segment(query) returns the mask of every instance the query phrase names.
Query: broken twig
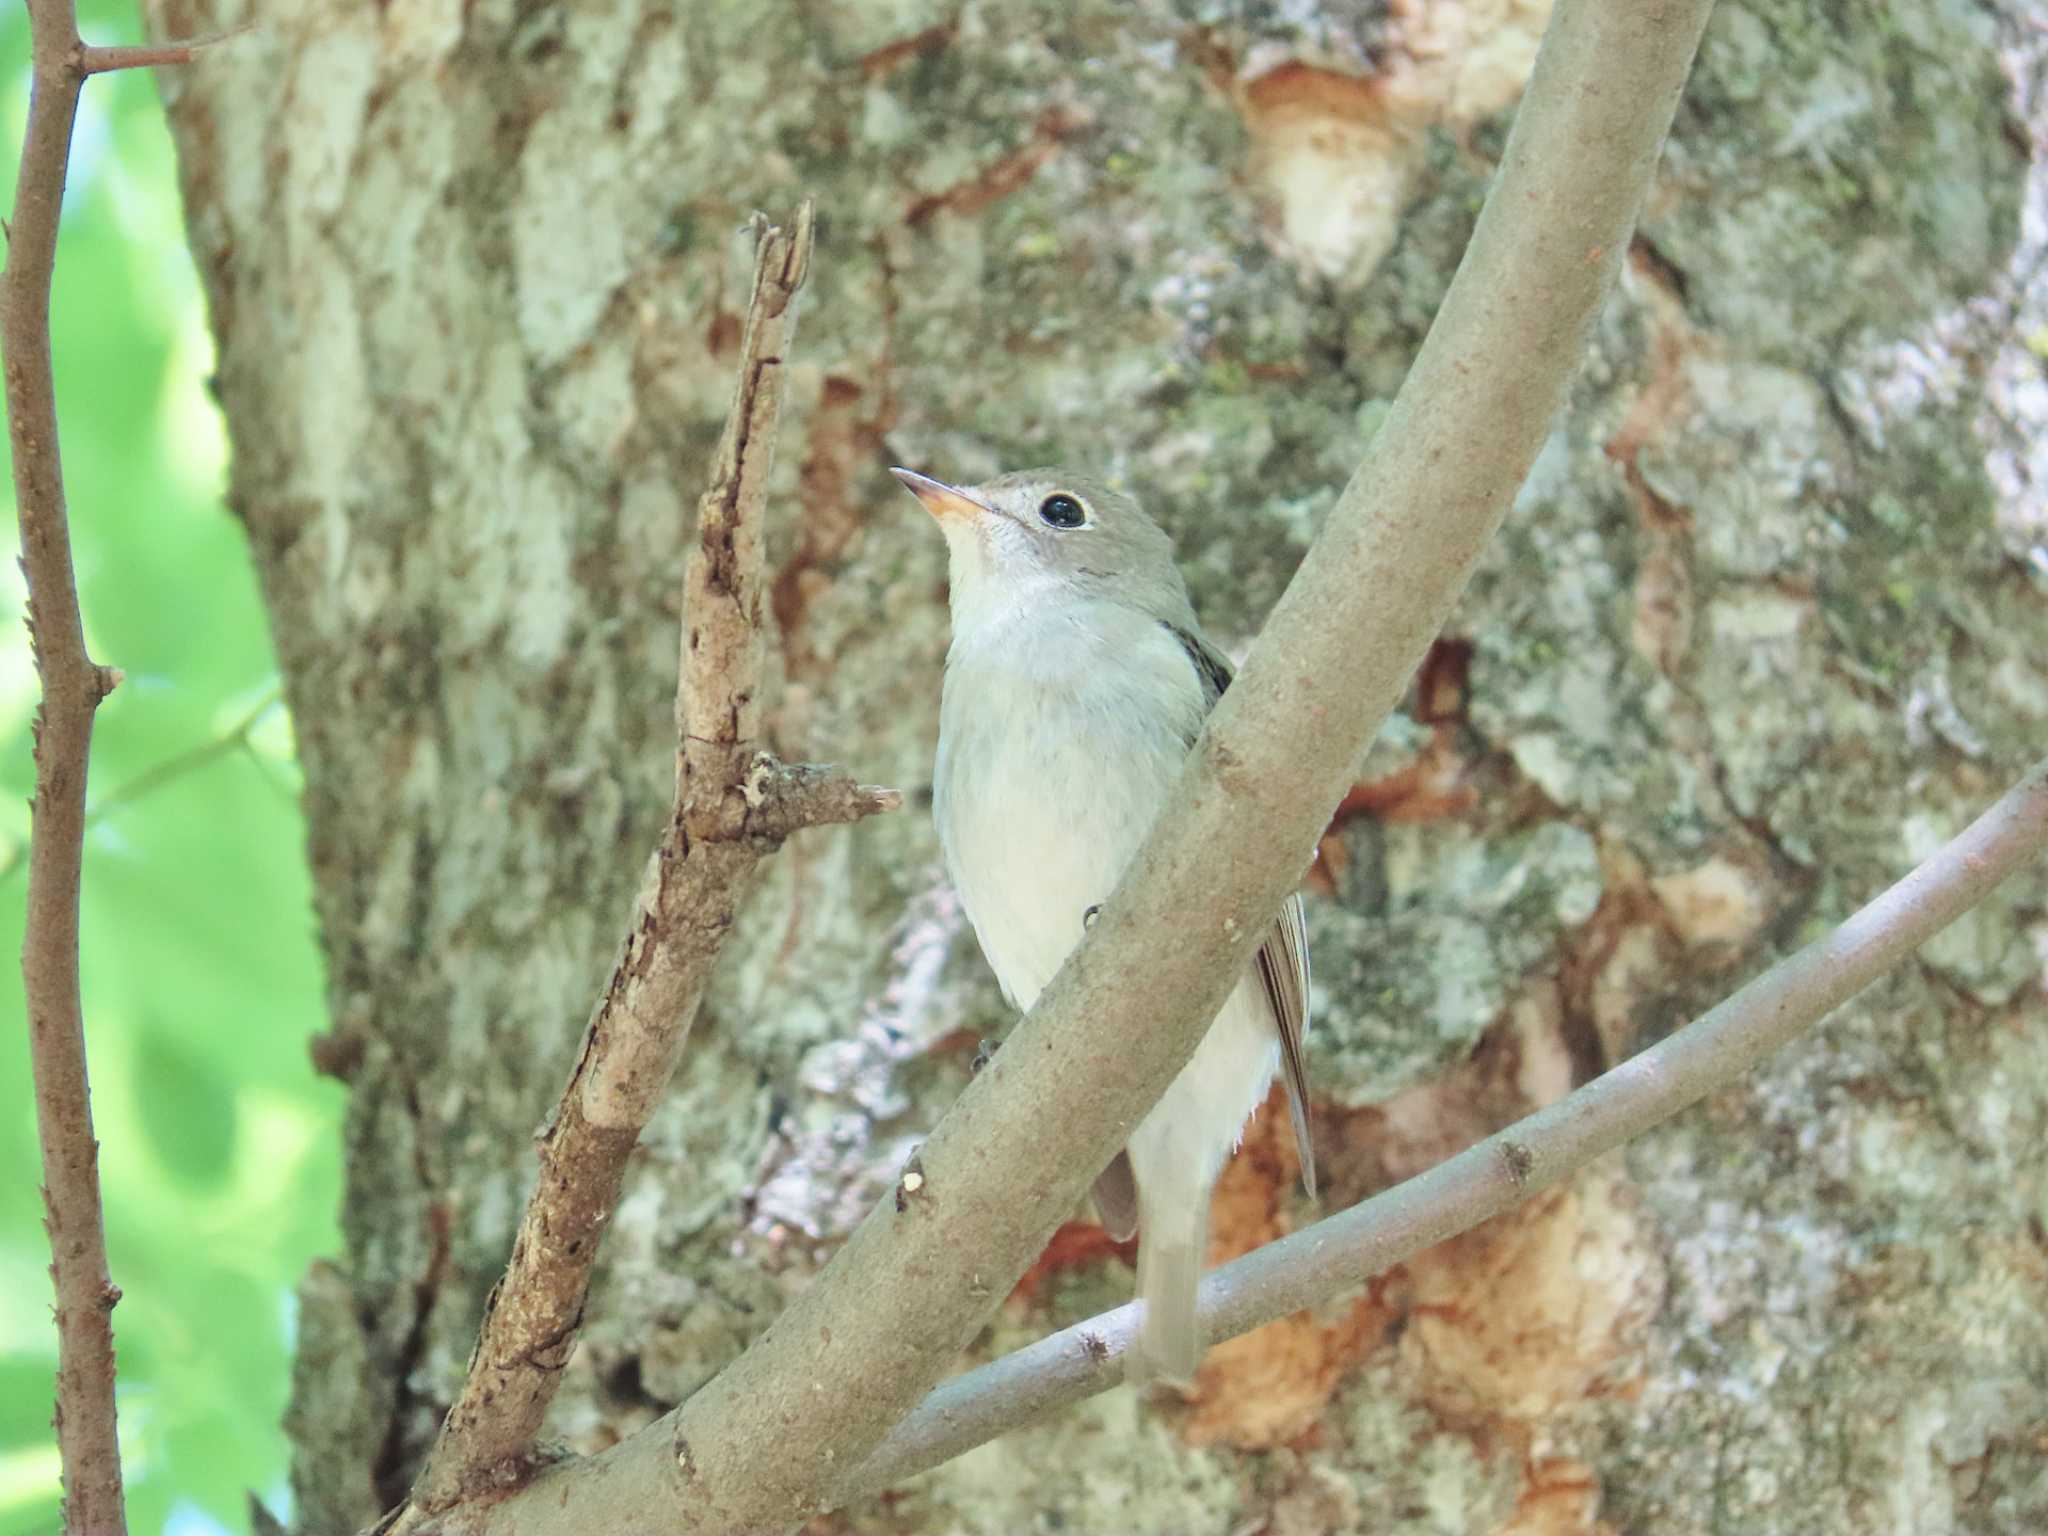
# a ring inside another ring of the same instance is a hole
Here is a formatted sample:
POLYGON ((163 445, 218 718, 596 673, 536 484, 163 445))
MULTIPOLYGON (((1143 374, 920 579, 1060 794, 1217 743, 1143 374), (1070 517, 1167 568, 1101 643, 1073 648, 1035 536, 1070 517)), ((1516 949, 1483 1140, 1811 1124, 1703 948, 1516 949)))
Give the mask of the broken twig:
POLYGON ((540 1175, 517 1232, 507 1273, 491 1295, 467 1377, 403 1514, 388 1527, 399 1532, 469 1498, 518 1486, 530 1472, 531 1447, 573 1348, 599 1246, 620 1194, 629 1155, 665 1092, 712 968, 763 857, 802 827, 851 822, 901 805, 897 792, 858 784, 832 769, 782 764, 759 749, 766 488, 781 404, 784 367, 813 241, 813 206, 806 200, 791 227, 762 227, 734 397, 710 488, 702 499, 685 580, 675 800, 668 828, 650 860, 618 960, 585 1032, 568 1084, 539 1138, 540 1175))

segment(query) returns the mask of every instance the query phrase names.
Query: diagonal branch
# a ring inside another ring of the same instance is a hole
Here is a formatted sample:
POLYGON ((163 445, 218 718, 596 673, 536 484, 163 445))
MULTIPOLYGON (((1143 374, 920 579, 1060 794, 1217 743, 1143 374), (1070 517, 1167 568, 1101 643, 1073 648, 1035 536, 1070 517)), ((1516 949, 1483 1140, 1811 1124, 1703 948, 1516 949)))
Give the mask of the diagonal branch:
MULTIPOLYGON (((281 706, 281 692, 274 688, 238 722, 222 734, 156 762, 94 799, 83 817, 83 828, 93 828, 118 811, 221 757, 249 747, 251 734, 271 711, 281 706)), ((0 885, 4 885, 24 864, 23 845, 13 844, 0 857, 0 885)))
MULTIPOLYGON (((1579 1171, 1594 1159, 1729 1084, 1900 962, 2048 846, 2048 759, 2044 759, 1962 833, 1830 934, 1784 960, 1697 1020, 1582 1088, 1413 1179, 1226 1265, 1206 1278, 1201 1312, 1211 1338, 1234 1337, 1340 1292, 1432 1245, 1476 1226, 1579 1171)), ((840 1490, 844 1501, 866 1496, 1119 1383, 1137 1322, 1135 1306, 1124 1306, 1061 1331, 943 1385, 897 1426, 840 1490)))
POLYGON ((1560 0, 1465 260, 1388 418, 1195 749, 1165 810, 1091 931, 988 1069, 973 1081, 922 1148, 916 1197, 881 1202, 827 1267, 740 1359, 671 1414, 604 1454, 558 1468, 471 1525, 532 1535, 626 1525, 643 1532, 757 1533, 789 1528, 828 1505, 842 1481, 934 1385, 1193 1050, 1286 894, 1296 886, 1354 764, 1445 620, 1546 435, 1628 240, 1711 0, 1560 0))
MULTIPOLYGON (((252 748, 252 735, 274 711, 283 706, 282 688, 274 685, 229 728, 212 738, 163 759, 139 771, 93 801, 86 815, 86 824, 92 827, 136 802, 221 757, 252 748)), ((0 868, 0 879, 7 872, 0 868)))
POLYGON ((120 1297, 108 1269, 80 996, 79 908, 89 747, 97 706, 119 682, 119 672, 94 664, 86 648, 73 568, 59 450, 50 333, 50 300, 61 204, 83 71, 73 0, 30 0, 32 87, 0 302, 0 343, 31 642, 43 689, 35 731, 35 779, 22 962, 59 1349, 56 1415, 68 1531, 121 1536, 125 1521, 116 1413, 111 1311, 120 1297))
POLYGON ((532 1445, 574 1346, 597 1253, 620 1194, 629 1155, 665 1092, 716 957, 751 887, 759 861, 803 826, 852 822, 901 805, 895 792, 857 784, 830 769, 784 766, 759 749, 764 516, 787 355, 813 240, 812 204, 804 202, 791 228, 762 227, 735 393, 709 491, 698 504, 697 539, 686 569, 679 687, 676 798, 669 824, 647 868, 626 939, 588 1026, 562 1097, 539 1135, 539 1178, 520 1223, 506 1274, 491 1294, 464 1385, 405 1508, 385 1524, 411 1530, 450 1505, 519 1485, 531 1471, 532 1445))

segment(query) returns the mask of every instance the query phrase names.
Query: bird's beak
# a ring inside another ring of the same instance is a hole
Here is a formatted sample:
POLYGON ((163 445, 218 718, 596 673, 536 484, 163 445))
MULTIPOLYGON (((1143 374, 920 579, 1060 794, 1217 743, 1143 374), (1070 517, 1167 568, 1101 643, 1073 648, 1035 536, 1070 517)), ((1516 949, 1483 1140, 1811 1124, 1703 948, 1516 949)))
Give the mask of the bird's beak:
POLYGON ((905 468, 893 468, 892 472, 932 515, 943 523, 955 519, 973 521, 994 510, 962 491, 941 481, 905 468))

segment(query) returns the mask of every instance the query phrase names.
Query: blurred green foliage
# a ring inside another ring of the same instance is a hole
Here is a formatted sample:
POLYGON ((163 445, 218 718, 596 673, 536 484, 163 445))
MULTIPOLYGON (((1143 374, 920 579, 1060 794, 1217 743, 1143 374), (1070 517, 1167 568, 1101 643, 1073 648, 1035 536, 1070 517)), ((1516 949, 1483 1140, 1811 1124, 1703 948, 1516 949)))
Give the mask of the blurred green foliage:
MULTIPOLYGON (((292 1287, 311 1256, 335 1249, 340 1090, 310 1073, 304 1042, 321 1024, 321 984, 289 727, 245 539, 222 505, 226 443, 204 381, 212 363, 202 300, 184 242, 173 155, 153 81, 138 73, 88 83, 67 196, 53 318, 61 434, 83 609, 93 656, 126 672, 126 682, 99 712, 82 917, 84 1000, 113 1275, 125 1296, 116 1314, 122 1436, 135 1532, 245 1529, 248 1490, 276 1502, 282 1490, 292 1287)), ((55 1348, 19 981, 0 996, 0 1354, 0 1536, 57 1528, 57 1455, 49 1424, 55 1348)), ((10 622, 0 650, 0 941, 11 975, 21 939, 35 682, 23 629, 10 622)), ((0 195, 9 205, 27 93, 26 11, 15 4, 0 14, 0 195)), ((93 43, 139 40, 130 6, 84 0, 80 30, 93 43)), ((21 612, 21 576, 11 559, 0 570, 4 607, 21 612)))

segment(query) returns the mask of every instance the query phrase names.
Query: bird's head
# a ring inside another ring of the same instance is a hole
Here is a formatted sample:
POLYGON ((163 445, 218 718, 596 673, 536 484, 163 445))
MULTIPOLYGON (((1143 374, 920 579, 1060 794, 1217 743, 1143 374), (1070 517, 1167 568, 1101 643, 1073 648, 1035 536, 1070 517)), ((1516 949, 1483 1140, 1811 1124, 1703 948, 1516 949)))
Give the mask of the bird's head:
POLYGON ((976 485, 954 486, 909 469, 892 471, 936 519, 949 544, 953 612, 957 632, 1016 613, 1078 600, 1114 601, 1172 621, 1188 610, 1185 589, 1174 563, 1171 540, 1130 495, 1088 475, 1053 468, 1008 473, 976 485))

